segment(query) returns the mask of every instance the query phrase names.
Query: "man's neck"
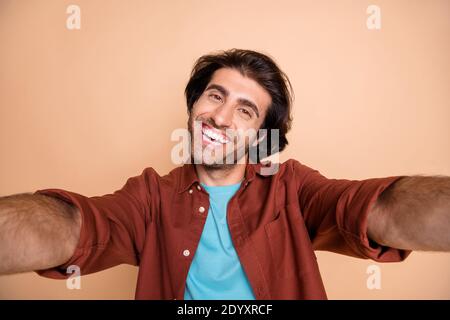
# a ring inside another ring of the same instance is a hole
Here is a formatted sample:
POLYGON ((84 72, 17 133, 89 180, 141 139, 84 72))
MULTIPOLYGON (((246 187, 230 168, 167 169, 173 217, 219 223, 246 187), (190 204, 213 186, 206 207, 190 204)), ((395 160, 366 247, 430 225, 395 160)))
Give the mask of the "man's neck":
POLYGON ((226 165, 218 167, 211 167, 199 164, 195 165, 195 166, 200 182, 209 186, 222 186, 236 184, 242 181, 245 175, 246 164, 242 164, 226 165))

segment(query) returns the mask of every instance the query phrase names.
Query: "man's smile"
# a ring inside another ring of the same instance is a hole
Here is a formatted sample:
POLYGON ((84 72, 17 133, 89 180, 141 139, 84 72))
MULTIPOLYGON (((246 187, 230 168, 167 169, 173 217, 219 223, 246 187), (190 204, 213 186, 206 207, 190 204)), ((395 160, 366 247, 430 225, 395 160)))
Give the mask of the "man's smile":
POLYGON ((204 123, 202 123, 202 140, 208 144, 211 144, 219 146, 227 143, 231 140, 223 133, 221 131, 214 128, 204 123))

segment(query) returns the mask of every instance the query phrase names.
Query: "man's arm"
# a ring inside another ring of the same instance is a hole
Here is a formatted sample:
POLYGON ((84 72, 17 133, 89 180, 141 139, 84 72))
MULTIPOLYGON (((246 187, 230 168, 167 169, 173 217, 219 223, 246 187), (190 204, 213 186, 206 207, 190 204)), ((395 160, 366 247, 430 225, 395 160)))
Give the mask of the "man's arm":
POLYGON ((433 251, 450 251, 450 177, 438 176, 434 177, 418 176, 412 176, 399 179, 383 192, 377 200, 369 213, 368 220, 368 237, 382 245, 399 249, 433 251))
POLYGON ((60 200, 43 195, 20 194, 0 198, 0 274, 6 274, 45 269, 60 265, 68 261, 74 252, 80 235, 81 223, 81 217, 78 209, 60 200))

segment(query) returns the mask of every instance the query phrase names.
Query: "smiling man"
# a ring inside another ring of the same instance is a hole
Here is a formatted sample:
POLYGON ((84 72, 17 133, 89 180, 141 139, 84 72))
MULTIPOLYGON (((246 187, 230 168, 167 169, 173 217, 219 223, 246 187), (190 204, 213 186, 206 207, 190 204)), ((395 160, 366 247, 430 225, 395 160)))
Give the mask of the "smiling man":
POLYGON ((315 170, 293 159, 281 164, 274 170, 265 170, 271 163, 263 164, 258 152, 253 164, 250 149, 257 148, 266 156, 284 150, 288 142, 286 136, 291 124, 291 88, 288 79, 271 58, 258 52, 235 49, 201 57, 195 65, 185 91, 189 116, 188 129, 191 134, 190 161, 162 176, 149 167, 140 175, 129 179, 121 190, 104 196, 89 197, 61 189, 40 190, 33 194, 14 195, 0 199, 0 274, 37 270, 40 275, 55 278, 67 277, 66 269, 71 265, 79 266, 82 274, 92 273, 123 263, 139 265, 136 299, 325 299, 326 295, 313 250, 325 250, 361 258, 369 258, 379 262, 402 261, 413 250, 450 251, 450 179, 446 177, 397 176, 362 180, 328 179, 315 170))

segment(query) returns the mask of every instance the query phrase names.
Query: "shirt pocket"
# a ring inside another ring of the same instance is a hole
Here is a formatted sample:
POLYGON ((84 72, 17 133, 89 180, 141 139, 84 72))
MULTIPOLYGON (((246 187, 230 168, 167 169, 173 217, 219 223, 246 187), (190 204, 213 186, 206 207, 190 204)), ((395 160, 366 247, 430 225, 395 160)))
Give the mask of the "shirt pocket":
POLYGON ((270 263, 272 271, 277 277, 286 278, 298 277, 305 273, 312 271, 311 266, 316 265, 316 257, 312 248, 308 234, 299 210, 294 206, 289 205, 278 210, 274 220, 267 223, 264 227, 268 243, 268 248, 270 252, 270 263))

